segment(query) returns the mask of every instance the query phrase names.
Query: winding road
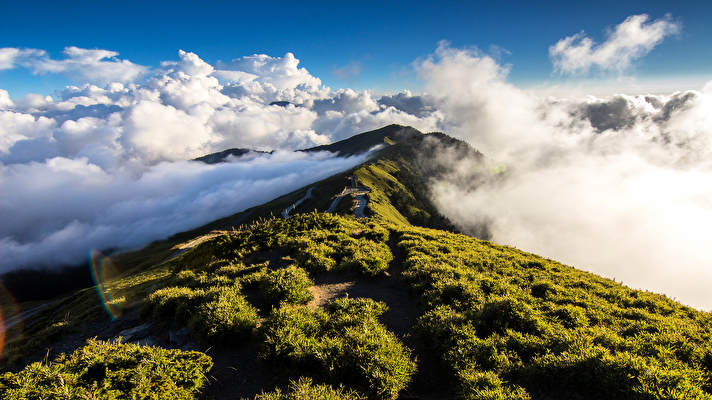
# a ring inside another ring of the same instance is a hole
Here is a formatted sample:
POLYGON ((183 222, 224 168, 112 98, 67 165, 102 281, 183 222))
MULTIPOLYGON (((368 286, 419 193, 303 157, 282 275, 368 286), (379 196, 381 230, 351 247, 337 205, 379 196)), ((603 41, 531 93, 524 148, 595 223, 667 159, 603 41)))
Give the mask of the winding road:
POLYGON ((358 185, 358 179, 354 176, 350 176, 351 185, 344 188, 341 193, 334 198, 326 212, 333 213, 338 205, 342 198, 349 195, 353 195, 357 201, 357 205, 354 211, 354 216, 357 218, 365 218, 365 208, 368 202, 367 194, 371 191, 369 188, 358 185))
POLYGON ((312 196, 313 187, 309 187, 311 188, 308 188, 306 194, 295 202, 286 208, 281 212, 281 216, 285 219, 289 218, 289 214, 297 207, 302 203, 308 199, 310 199, 312 196))
POLYGON ((354 210, 354 214, 356 218, 365 218, 365 208, 368 203, 368 197, 364 194, 359 194, 355 196, 355 197, 357 201, 357 205, 355 209, 354 210))

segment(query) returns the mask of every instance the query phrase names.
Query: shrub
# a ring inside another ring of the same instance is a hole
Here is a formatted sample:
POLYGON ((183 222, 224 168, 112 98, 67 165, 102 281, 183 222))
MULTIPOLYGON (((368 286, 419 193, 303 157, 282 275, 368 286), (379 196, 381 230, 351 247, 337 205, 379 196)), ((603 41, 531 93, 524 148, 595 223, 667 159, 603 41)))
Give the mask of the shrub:
POLYGON ((303 304, 308 302, 314 298, 309 289, 313 284, 307 272, 303 269, 292 265, 288 267, 269 272, 265 275, 261 285, 261 292, 266 301, 271 304, 277 304, 283 301, 292 304, 303 304))
POLYGON ((465 399, 526 398, 528 393, 537 398, 678 399, 712 399, 712 358, 709 346, 712 336, 710 314, 698 312, 661 296, 629 289, 615 282, 510 248, 466 237, 433 230, 407 227, 397 228, 400 238, 398 244, 406 259, 404 274, 412 288, 416 290, 425 309, 417 325, 425 336, 432 338, 459 385, 459 397, 465 399))
POLYGON ((491 372, 482 371, 471 369, 458 371, 457 375, 461 383, 460 392, 460 398, 468 400, 529 400, 530 396, 522 387, 516 386, 512 386, 504 384, 497 375, 491 372))
POLYGON ((171 287, 157 290, 149 296, 143 313, 152 315, 154 321, 170 327, 184 326, 187 324, 192 334, 204 340, 212 342, 220 342, 232 337, 238 337, 247 334, 256 326, 258 319, 257 309, 248 303, 246 299, 242 296, 238 285, 231 286, 218 286, 206 290, 183 287, 171 287))
POLYGON ((378 322, 378 316, 386 310, 385 304, 368 299, 345 299, 335 300, 327 306, 325 311, 311 311, 304 307, 284 306, 274 311, 265 324, 265 347, 261 356, 275 362, 285 362, 295 367, 318 374, 333 381, 351 383, 376 397, 388 399, 395 398, 400 390, 406 387, 416 369, 415 363, 410 357, 410 351, 398 341, 396 337, 378 322))
POLYGON ((351 390, 346 390, 340 387, 335 389, 328 385, 319 385, 313 384, 311 379, 307 378, 299 378, 299 381, 291 381, 289 388, 285 393, 278 389, 273 392, 259 394, 253 399, 258 400, 361 400, 366 398, 356 392, 351 390))
POLYGON ((551 315, 559 320, 565 327, 570 329, 573 328, 588 326, 588 319, 586 316, 586 312, 582 308, 570 305, 556 307, 551 311, 551 315))
POLYGON ((168 287, 156 291, 149 295, 145 304, 143 313, 151 315, 154 321, 169 327, 185 324, 190 318, 195 308, 204 301, 208 294, 203 289, 194 289, 187 287, 168 287))
POLYGON ((326 272, 331 270, 336 266, 336 262, 333 257, 335 250, 330 246, 324 243, 317 243, 308 238, 301 237, 293 240, 289 246, 293 249, 298 265, 313 273, 326 272))
POLYGON ((479 312, 476 321, 478 329, 482 334, 487 335, 491 333, 504 333, 507 328, 526 333, 538 333, 542 331, 544 326, 538 317, 537 312, 524 302, 509 298, 496 300, 485 303, 479 312))
POLYGON ((187 400, 194 399, 207 380, 205 375, 213 365, 211 359, 203 353, 141 346, 116 342, 112 343, 89 339, 88 344, 68 356, 60 355, 54 362, 30 364, 18 373, 5 373, 0 376, 0 400, 19 400, 56 399, 68 400, 83 399, 104 399, 108 400, 129 399, 187 400))
POLYGON ((375 276, 383 274, 389 268, 389 263, 393 258, 389 248, 385 243, 380 243, 365 239, 344 241, 339 249, 342 257, 342 268, 350 269, 368 276, 375 276))
POLYGON ((229 339, 243 336, 249 333, 256 326, 258 319, 257 309, 248 303, 237 287, 221 287, 212 295, 212 299, 198 306, 194 315, 190 320, 189 327, 192 333, 205 340, 212 342, 223 342, 229 339))

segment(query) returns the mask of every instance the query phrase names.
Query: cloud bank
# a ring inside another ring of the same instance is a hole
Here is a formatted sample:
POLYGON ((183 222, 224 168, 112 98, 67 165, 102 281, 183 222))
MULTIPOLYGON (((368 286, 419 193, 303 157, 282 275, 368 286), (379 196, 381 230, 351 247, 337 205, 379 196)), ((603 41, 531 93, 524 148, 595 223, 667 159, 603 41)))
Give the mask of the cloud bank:
POLYGON ((434 104, 443 115, 446 131, 469 142, 488 156, 488 165, 479 165, 473 161, 443 158, 440 162, 450 166, 450 178, 432 183, 433 197, 440 210, 466 231, 475 232, 486 222, 493 241, 515 246, 620 280, 631 286, 665 293, 687 304, 706 309, 712 308, 708 290, 712 282, 712 234, 712 201, 712 82, 701 90, 661 95, 637 96, 618 95, 605 98, 541 98, 506 82, 507 70, 476 50, 442 48, 418 66, 429 93, 437 93, 434 104))
POLYGON ((52 266, 80 262, 91 248, 131 248, 179 232, 261 203, 362 162, 363 158, 336 158, 328 154, 311 155, 293 154, 290 150, 324 144, 391 123, 400 123, 431 131, 438 125, 439 113, 414 116, 391 105, 381 104, 368 93, 345 89, 332 90, 308 72, 290 52, 283 57, 253 55, 211 65, 193 53, 180 50, 177 60, 169 60, 152 70, 119 58, 115 51, 66 48, 64 59, 52 59, 44 50, 0 48, 0 68, 25 68, 34 73, 69 74, 88 83, 68 87, 49 96, 33 94, 13 100, 7 91, 0 90, 0 217, 0 272, 22 267, 52 266), (278 151, 274 154, 238 162, 209 166, 185 160, 233 147, 278 151))
POLYGON ((137 177, 125 171, 110 173, 84 158, 70 159, 59 157, 43 162, 0 166, 0 190, 3 194, 0 211, 4 221, 0 229, 0 273, 19 267, 70 265, 82 260, 91 248, 134 248, 169 235, 190 229, 267 201, 361 163, 366 157, 337 158, 328 153, 277 152, 271 155, 236 162, 211 165, 190 161, 163 162, 150 167, 137 177))

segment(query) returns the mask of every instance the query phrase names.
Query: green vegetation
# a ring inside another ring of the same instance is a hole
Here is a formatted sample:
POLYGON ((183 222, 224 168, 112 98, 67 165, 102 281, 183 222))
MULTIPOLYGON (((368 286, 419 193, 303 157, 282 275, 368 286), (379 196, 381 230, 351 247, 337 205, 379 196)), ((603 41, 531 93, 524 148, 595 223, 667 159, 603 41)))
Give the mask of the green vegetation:
POLYGON ((206 374, 212 366, 212 361, 204 354, 192 351, 188 352, 151 347, 145 347, 117 342, 113 343, 89 340, 87 345, 68 356, 60 355, 55 361, 46 363, 37 362, 29 365, 19 373, 5 373, 0 376, 0 399, 15 400, 55 399, 59 400, 92 399, 118 400, 123 399, 168 399, 186 400, 195 399, 198 392, 207 381, 206 374))
POLYGON ((271 304, 278 304, 282 302, 293 304, 303 304, 308 302, 313 299, 313 295, 308 290, 313 284, 307 273, 304 269, 291 265, 291 266, 267 273, 262 283, 261 288, 264 298, 271 304))
POLYGON ((399 144, 390 146, 380 152, 379 157, 356 169, 353 173, 363 185, 369 187, 372 191, 369 195, 370 202, 368 207, 382 220, 397 224, 413 225, 454 231, 456 230, 450 221, 439 213, 430 199, 428 184, 430 180, 438 180, 446 170, 436 162, 439 154, 447 150, 454 157, 469 157, 477 159, 482 155, 462 142, 437 133, 411 137, 399 144))
POLYGON ((255 397, 255 400, 346 400, 360 400, 364 398, 356 392, 351 390, 345 390, 342 388, 335 389, 328 385, 317 385, 313 384, 311 379, 307 378, 301 378, 297 381, 292 381, 288 390, 284 392, 278 388, 273 392, 261 394, 255 397))
POLYGON ((274 219, 255 224, 249 228, 232 232, 203 243, 185 254, 177 263, 177 270, 190 269, 200 272, 212 272, 223 266, 239 263, 254 265, 255 262, 267 262, 270 268, 277 269, 291 262, 311 273, 320 273, 335 270, 349 270, 371 276, 382 274, 392 258, 389 248, 384 242, 388 239, 388 230, 373 221, 363 224, 356 221, 335 216, 311 213, 297 215, 286 220, 274 219))
POLYGON ((434 350, 442 354, 460 388, 460 398, 468 399, 588 398, 607 399, 712 399, 712 317, 655 294, 629 289, 615 282, 510 248, 460 235, 419 228, 402 229, 399 245, 406 255, 405 274, 413 288, 420 294, 425 309, 418 325, 421 332, 430 342, 434 350))
MULTIPOLYGON (((285 379, 268 385, 256 399, 394 399, 403 394, 418 398, 421 387, 456 387, 456 397, 465 400, 580 398, 591 399, 712 399, 712 315, 688 308, 665 297, 628 288, 616 282, 511 248, 457 234, 449 222, 438 214, 428 197, 427 182, 447 172, 431 160, 445 145, 454 156, 481 156, 476 151, 441 134, 394 136, 397 126, 359 138, 359 147, 388 143, 369 163, 315 184, 315 197, 288 219, 268 218, 305 193, 303 189, 233 217, 117 257, 123 272, 105 285, 116 308, 127 312, 140 307, 142 317, 160 328, 175 329, 186 327, 194 338, 218 346, 223 369, 232 368, 232 353, 250 345, 260 346, 261 365, 285 379), (324 210, 351 173, 370 189, 368 206, 374 218, 357 219, 330 214, 298 213, 313 207, 324 210), (236 222, 251 223, 231 231, 210 233, 215 236, 174 258, 177 246, 216 227, 236 222), (412 295, 408 317, 394 322, 394 309, 406 291, 412 295), (442 381, 427 381, 426 369, 444 370, 442 381), (340 297, 351 292, 374 299, 340 297), (319 295, 311 304, 312 292, 319 295)), ((91 341, 87 347, 51 363, 31 363, 18 373, 5 373, 0 381, 0 398, 50 398, 192 398, 204 384, 211 359, 200 353, 91 341)), ((65 339, 76 339, 88 323, 107 319, 93 289, 85 289, 46 307, 25 323, 23 340, 17 326, 8 331, 4 359, 17 360, 22 356, 41 358, 35 351, 65 339)))
POLYGON ((158 290, 151 294, 147 300, 145 313, 151 313, 155 322, 161 323, 167 327, 178 327, 183 326, 187 323, 192 334, 209 342, 224 342, 229 339, 242 337, 256 327, 258 317, 256 308, 249 304, 241 293, 238 285, 231 286, 216 286, 206 290, 187 287, 170 287, 158 290))
POLYGON ((328 304, 325 310, 311 311, 304 307, 285 306, 273 311, 265 325, 265 347, 262 357, 277 364, 284 363, 303 372, 312 372, 336 382, 353 384, 375 397, 387 399, 396 398, 400 390, 406 387, 416 369, 415 363, 410 357, 410 351, 402 345, 394 335, 378 322, 378 318, 386 309, 386 305, 369 299, 353 299, 343 298, 328 304))
MULTIPOLYGON (((305 393, 326 398, 358 396, 354 390, 370 398, 396 398, 412 379, 417 368, 410 350, 378 320, 387 305, 368 299, 338 299, 314 310, 301 305, 310 298, 309 289, 318 275, 350 270, 366 280, 385 279, 395 250, 404 278, 422 309, 414 329, 425 342, 422 351, 431 352, 444 363, 461 399, 531 399, 556 398, 631 399, 712 399, 712 316, 681 305, 662 296, 630 289, 617 283, 521 251, 445 231, 394 224, 373 219, 358 220, 331 215, 314 213, 269 220, 211 239, 146 275, 132 275, 114 281, 108 288, 121 296, 123 304, 143 304, 144 316, 162 326, 176 328, 186 326, 197 339, 237 347, 247 335, 263 343, 262 360, 294 377, 309 376, 318 382, 345 386, 343 390, 299 381, 288 390, 262 394, 263 398, 287 398, 305 393), (149 293, 140 303, 141 293, 149 293), (260 325, 260 314, 267 316, 260 325)), ((104 357, 119 357, 116 348, 103 346, 104 357)), ((67 325, 60 323, 53 328, 59 338, 67 325)), ((38 367, 34 363, 19 374, 32 374, 38 367)))

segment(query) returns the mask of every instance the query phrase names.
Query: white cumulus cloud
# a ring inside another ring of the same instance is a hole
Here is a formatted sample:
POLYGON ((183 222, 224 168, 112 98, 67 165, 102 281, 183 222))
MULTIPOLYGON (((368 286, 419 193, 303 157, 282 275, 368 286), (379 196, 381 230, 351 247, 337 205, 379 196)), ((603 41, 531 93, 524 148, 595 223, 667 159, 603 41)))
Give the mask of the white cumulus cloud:
POLYGON ((90 248, 123 248, 139 246, 250 207, 360 163, 364 157, 346 159, 325 155, 286 152, 324 144, 394 122, 434 130, 440 117, 434 110, 415 116, 391 106, 379 104, 368 91, 331 90, 308 72, 290 52, 282 57, 254 55, 213 66, 192 52, 179 50, 177 60, 167 60, 151 71, 118 57, 114 51, 67 48, 64 60, 53 60, 42 51, 4 51, 10 67, 23 67, 37 73, 65 73, 78 82, 76 86, 69 86, 49 96, 33 94, 13 100, 5 90, 0 91, 0 219, 4 222, 0 228, 0 272, 20 267, 49 266, 80 262, 90 248), (234 147, 278 151, 273 155, 227 164, 209 166, 185 160, 234 147), (145 79, 133 80, 145 73, 145 79))
POLYGON ((456 160, 444 153, 439 162, 450 168, 450 177, 432 184, 433 198, 440 210, 464 230, 473 233, 487 231, 495 242, 512 245, 619 280, 633 287, 661 292, 695 307, 712 309, 708 288, 712 285, 711 249, 712 204, 708 198, 712 188, 712 94, 709 85, 702 90, 660 95, 561 98, 539 97, 506 81, 506 71, 492 59, 475 51, 441 47, 434 56, 421 63, 420 72, 437 108, 443 113, 444 131, 464 139, 483 152, 489 159, 483 166, 472 160, 456 160))
POLYGON ((593 66, 605 70, 622 71, 629 67, 633 61, 645 55, 662 42, 665 37, 678 32, 681 26, 667 17, 653 21, 649 21, 649 15, 641 14, 628 17, 611 31, 603 43, 597 44, 582 32, 560 40, 549 48, 549 53, 556 70, 562 73, 569 73, 588 72, 593 66))

